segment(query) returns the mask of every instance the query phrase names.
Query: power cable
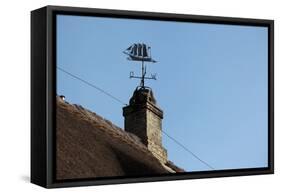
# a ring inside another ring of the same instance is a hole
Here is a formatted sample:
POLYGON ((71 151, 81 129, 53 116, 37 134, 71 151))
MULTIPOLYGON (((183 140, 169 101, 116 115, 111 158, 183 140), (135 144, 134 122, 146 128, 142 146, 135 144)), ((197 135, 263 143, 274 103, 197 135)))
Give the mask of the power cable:
MULTIPOLYGON (((67 71, 60 67, 58 67, 56 68, 65 73, 73 78, 74 78, 88 85, 89 86, 94 88, 108 96, 118 102, 122 104, 123 105, 128 105, 121 100, 114 96, 108 92, 93 84, 71 73, 67 71)), ((202 163, 204 164, 211 169, 215 170, 214 169, 213 167, 203 160, 193 152, 180 142, 171 136, 163 130, 162 131, 165 135, 190 154, 202 163)))
POLYGON ((114 96, 108 92, 93 84, 73 74, 67 71, 60 67, 58 67, 56 68, 63 72, 76 79, 88 85, 89 86, 94 88, 108 96, 118 102, 121 103, 121 104, 126 106, 127 104, 125 103, 121 100, 114 96))

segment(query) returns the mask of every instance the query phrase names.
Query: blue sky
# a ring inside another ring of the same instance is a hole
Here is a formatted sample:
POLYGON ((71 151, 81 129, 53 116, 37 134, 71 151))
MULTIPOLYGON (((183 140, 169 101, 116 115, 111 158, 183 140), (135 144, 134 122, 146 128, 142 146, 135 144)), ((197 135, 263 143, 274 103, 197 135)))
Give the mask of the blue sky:
MULTIPOLYGON (((68 16, 58 15, 57 20, 57 65, 66 70, 102 88, 127 103, 137 85, 139 84, 139 80, 129 79, 129 71, 140 73, 140 63, 128 61, 122 52, 133 43, 145 43, 151 46, 153 58, 159 62, 147 65, 148 74, 157 73, 157 81, 149 80, 145 84, 152 88, 158 104, 164 110, 164 117, 162 125, 164 130, 217 170, 224 169, 267 167, 267 133, 268 127, 267 66, 267 35, 268 31, 266 27, 188 23, 178 22, 155 21, 77 16, 68 16)), ((100 92, 74 79, 60 71, 57 71, 57 93, 65 95, 67 101, 81 105, 110 120, 123 129, 122 105, 100 92)), ((211 170, 164 135, 163 136, 163 143, 168 152, 169 159, 179 166, 188 171, 200 171, 211 170)))

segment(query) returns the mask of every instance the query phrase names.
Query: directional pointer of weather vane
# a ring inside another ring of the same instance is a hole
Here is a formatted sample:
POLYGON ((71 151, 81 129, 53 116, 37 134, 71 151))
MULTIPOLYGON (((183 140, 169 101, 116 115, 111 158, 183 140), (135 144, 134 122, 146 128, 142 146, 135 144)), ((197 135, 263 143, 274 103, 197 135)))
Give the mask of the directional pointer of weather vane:
POLYGON ((133 61, 140 61, 142 65, 141 68, 141 76, 136 76, 135 77, 134 72, 130 72, 130 78, 134 78, 139 79, 141 80, 140 85, 141 88, 146 88, 146 86, 144 84, 145 79, 151 79, 156 80, 156 74, 151 74, 151 76, 146 76, 146 64, 143 63, 146 62, 156 63, 156 61, 152 59, 151 52, 151 47, 147 46, 146 44, 140 43, 135 43, 129 47, 124 51, 122 52, 127 55, 128 55, 128 58, 126 59, 133 61))

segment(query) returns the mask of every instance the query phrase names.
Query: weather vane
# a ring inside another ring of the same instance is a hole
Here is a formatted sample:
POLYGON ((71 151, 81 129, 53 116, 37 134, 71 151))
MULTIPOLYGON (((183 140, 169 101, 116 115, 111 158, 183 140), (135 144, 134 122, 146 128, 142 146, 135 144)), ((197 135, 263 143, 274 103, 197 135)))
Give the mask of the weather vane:
POLYGON ((136 43, 128 47, 123 53, 129 56, 128 57, 127 59, 133 61, 141 61, 142 66, 141 67, 141 76, 135 76, 133 71, 130 72, 130 78, 132 78, 141 79, 140 86, 141 88, 145 88, 146 87, 144 84, 145 79, 151 79, 156 80, 156 74, 151 74, 151 76, 146 76, 146 64, 145 66, 144 62, 149 62, 156 63, 156 61, 152 59, 151 52, 151 47, 147 46, 146 44, 140 43, 136 43))

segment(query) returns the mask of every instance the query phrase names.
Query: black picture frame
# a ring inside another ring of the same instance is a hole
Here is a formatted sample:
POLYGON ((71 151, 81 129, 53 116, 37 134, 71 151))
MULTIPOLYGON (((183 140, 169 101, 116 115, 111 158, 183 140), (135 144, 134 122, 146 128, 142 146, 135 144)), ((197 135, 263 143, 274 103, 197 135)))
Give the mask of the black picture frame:
POLYGON ((269 174, 274 174, 274 20, 269 20, 207 16, 176 14, 117 10, 53 6, 47 6, 31 12, 31 182, 38 185, 48 188, 111 184, 143 182, 177 180, 202 178, 223 177, 248 175, 269 174), (163 175, 147 177, 117 177, 89 179, 69 180, 60 181, 56 180, 54 175, 55 169, 55 135, 56 81, 56 22, 55 18, 56 14, 63 14, 110 17, 121 18, 131 18, 149 20, 178 21, 187 22, 218 24, 227 24, 253 26, 263 26, 268 27, 268 126, 268 168, 255 168, 227 170, 220 170, 200 172, 192 172, 180 174, 163 175))

